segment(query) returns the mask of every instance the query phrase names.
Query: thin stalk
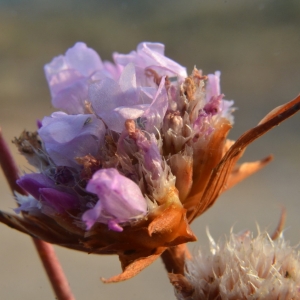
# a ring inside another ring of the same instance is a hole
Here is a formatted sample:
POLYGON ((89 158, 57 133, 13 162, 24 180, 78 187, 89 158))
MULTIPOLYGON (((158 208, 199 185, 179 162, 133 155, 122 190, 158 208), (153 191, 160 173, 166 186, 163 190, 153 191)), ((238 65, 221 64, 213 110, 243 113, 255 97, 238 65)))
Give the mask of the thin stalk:
POLYGON ((184 274, 185 266, 185 263, 186 259, 190 259, 191 255, 186 245, 187 244, 181 244, 176 246, 170 247, 164 251, 162 255, 161 256, 163 262, 168 273, 185 275, 184 274))
MULTIPOLYGON (((74 296, 73 296, 66 277, 55 253, 53 246, 39 239, 33 238, 33 241, 40 258, 50 281, 55 294, 58 300, 75 300, 74 296)), ((12 192, 16 191, 21 194, 26 195, 26 192, 17 185, 16 181, 19 177, 19 171, 9 149, 9 148, 3 137, 1 127, 0 130, 0 164, 3 170, 5 176, 12 192)))

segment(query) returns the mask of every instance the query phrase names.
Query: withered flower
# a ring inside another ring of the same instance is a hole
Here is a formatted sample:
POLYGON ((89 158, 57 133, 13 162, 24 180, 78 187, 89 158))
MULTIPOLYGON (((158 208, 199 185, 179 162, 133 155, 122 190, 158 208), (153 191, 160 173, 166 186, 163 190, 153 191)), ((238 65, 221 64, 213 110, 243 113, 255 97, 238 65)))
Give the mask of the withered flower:
POLYGON ((299 299, 300 295, 300 264, 299 253, 296 248, 292 247, 286 242, 281 234, 277 240, 272 240, 268 233, 259 231, 255 238, 250 231, 246 231, 236 234, 230 231, 230 235, 226 240, 222 240, 215 242, 208 232, 211 251, 207 252, 200 250, 191 260, 187 260, 186 267, 185 276, 180 275, 170 274, 170 278, 175 287, 175 293, 178 300, 195 300, 226 299, 230 300, 241 299, 262 299, 267 300, 280 299, 284 300, 295 299, 299 299))
POLYGON ((39 122, 37 133, 24 132, 14 141, 20 151, 37 169, 36 173, 23 175, 18 181, 18 189, 15 194, 19 207, 14 210, 22 216, 1 212, 0 221, 20 231, 47 242, 90 253, 103 254, 118 254, 124 272, 104 282, 115 282, 127 279, 135 275, 161 255, 168 269, 183 272, 183 262, 185 251, 185 243, 197 240, 188 224, 210 207, 221 193, 268 163, 272 157, 238 166, 236 162, 242 155, 247 145, 300 109, 300 97, 272 111, 254 128, 246 132, 235 142, 228 140, 227 135, 233 124, 233 101, 224 100, 219 88, 220 72, 204 76, 200 70, 194 69, 191 75, 187 76, 185 68, 164 56, 164 45, 156 43, 140 43, 137 50, 125 55, 117 53, 113 55, 114 63, 102 62, 98 54, 83 43, 79 43, 44 67, 52 97, 52 104, 63 111, 56 112, 39 122))

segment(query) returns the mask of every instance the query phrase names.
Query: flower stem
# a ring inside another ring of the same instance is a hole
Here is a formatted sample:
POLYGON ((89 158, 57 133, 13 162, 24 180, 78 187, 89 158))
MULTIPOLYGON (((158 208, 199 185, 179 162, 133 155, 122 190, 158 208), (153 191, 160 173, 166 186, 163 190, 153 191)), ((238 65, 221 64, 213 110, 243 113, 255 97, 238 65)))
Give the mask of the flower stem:
POLYGON ((75 300, 74 296, 73 296, 71 291, 67 280, 64 273, 59 261, 55 253, 53 246, 45 242, 38 239, 33 238, 33 241, 40 257, 46 272, 51 283, 57 299, 62 300, 75 300))
MULTIPOLYGON (((55 253, 53 246, 39 239, 33 238, 33 241, 42 262, 56 296, 58 300, 73 300, 75 299, 71 291, 67 280, 65 276, 61 266, 55 253)), ((19 171, 9 149, 9 148, 3 137, 2 132, 0 127, 0 164, 3 170, 5 176, 13 193, 15 191, 26 196, 26 192, 17 185, 16 181, 19 177, 19 171)))
POLYGON ((185 264, 185 260, 191 258, 191 256, 186 244, 181 244, 176 246, 170 247, 164 251, 164 252, 161 256, 163 262, 168 273, 171 273, 184 275, 185 264))
POLYGON ((0 164, 7 181, 12 192, 17 192, 21 194, 26 195, 26 193, 22 188, 17 185, 16 181, 19 177, 19 171, 16 165, 8 146, 3 137, 1 127, 0 130, 0 164))

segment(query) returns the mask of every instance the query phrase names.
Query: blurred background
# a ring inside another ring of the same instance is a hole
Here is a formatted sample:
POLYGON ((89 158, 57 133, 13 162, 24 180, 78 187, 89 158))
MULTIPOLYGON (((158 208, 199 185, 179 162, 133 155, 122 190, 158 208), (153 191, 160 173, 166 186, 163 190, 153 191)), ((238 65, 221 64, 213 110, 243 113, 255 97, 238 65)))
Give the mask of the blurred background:
MULTIPOLYGON (((294 98, 300 91, 300 2, 296 0, 230 0, 226 1, 216 0, 205 1, 197 0, 167 0, 163 1, 131 0, 125 1, 109 0, 105 1, 93 0, 78 1, 48 0, 0 0, 0 124, 21 169, 28 171, 29 167, 10 142, 16 136, 24 129, 35 131, 35 122, 53 111, 50 101, 50 97, 42 66, 56 56, 63 53, 77 41, 85 42, 99 53, 102 59, 111 60, 111 52, 129 53, 140 41, 156 41, 166 44, 166 55, 188 68, 190 73, 194 65, 203 70, 204 75, 220 69, 222 90, 228 100, 235 99, 235 126, 230 135, 230 139, 236 139, 246 130, 256 125, 265 114, 275 107, 294 98)), ((273 152, 275 160, 266 168, 224 194, 212 208, 193 223, 192 227, 198 237, 198 242, 189 246, 195 254, 199 248, 208 250, 208 240, 205 233, 206 225, 215 239, 228 234, 233 225, 236 232, 246 229, 256 231, 256 221, 262 229, 273 232, 279 219, 281 205, 287 208, 285 236, 295 246, 300 240, 300 113, 261 138, 248 148, 242 161, 259 159, 273 152)), ((160 259, 132 280, 118 284, 104 285, 99 278, 118 274, 121 270, 117 257, 89 255, 56 247, 58 255, 77 299, 174 299, 173 292, 160 259)), ((30 239, 26 236, 0 224, 0 257, 1 261, 0 280, 0 299, 55 299, 30 239)), ((0 177, 0 210, 10 211, 16 206, 1 172, 0 177)))

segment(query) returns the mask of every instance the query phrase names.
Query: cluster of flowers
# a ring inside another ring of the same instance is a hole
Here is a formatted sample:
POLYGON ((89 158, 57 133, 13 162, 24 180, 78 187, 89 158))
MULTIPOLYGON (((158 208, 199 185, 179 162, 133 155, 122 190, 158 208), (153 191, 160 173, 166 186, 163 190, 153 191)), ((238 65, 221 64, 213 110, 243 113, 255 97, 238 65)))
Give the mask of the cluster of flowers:
MULTIPOLYGON (((186 251, 178 246, 197 240, 189 226, 192 221, 210 207, 221 193, 268 163, 272 157, 256 162, 235 165, 248 144, 299 110, 299 97, 268 114, 258 125, 244 134, 235 142, 228 140, 227 135, 233 124, 233 101, 224 100, 220 88, 220 71, 206 76, 196 68, 188 75, 185 68, 164 55, 164 45, 157 43, 140 43, 136 50, 126 54, 113 53, 114 63, 102 61, 96 52, 79 41, 63 55, 57 57, 44 67, 51 93, 53 106, 60 110, 37 122, 38 130, 32 133, 25 131, 14 142, 20 151, 37 170, 37 172, 23 175, 17 182, 22 192, 15 195, 19 206, 15 211, 23 216, 18 216, 0 212, 0 221, 20 231, 50 243, 90 253, 107 254, 118 254, 124 272, 106 281, 113 282, 127 279, 135 275, 161 255, 168 252, 174 259, 179 256, 174 251, 186 251)), ((179 263, 182 273, 184 260, 179 263)))
POLYGON ((126 55, 114 53, 114 64, 102 61, 95 51, 89 48, 83 43, 76 43, 65 55, 54 58, 52 62, 44 67, 52 97, 52 102, 55 107, 64 111, 56 112, 39 123, 38 135, 24 135, 16 142, 32 163, 39 169, 40 173, 24 175, 17 183, 32 196, 17 196, 20 206, 17 211, 31 211, 37 209, 50 217, 68 210, 76 210, 77 225, 83 228, 82 220, 88 230, 97 222, 107 224, 110 230, 122 231, 124 225, 142 218, 153 208, 171 200, 166 196, 176 187, 179 191, 179 198, 183 201, 189 191, 190 186, 184 186, 178 175, 192 162, 194 153, 205 147, 216 126, 221 122, 231 123, 231 101, 223 100, 219 85, 220 72, 203 77, 196 68, 188 78, 185 68, 164 56, 164 45, 144 42, 138 46, 137 50, 126 55), (204 91, 204 79, 208 80, 204 91))

